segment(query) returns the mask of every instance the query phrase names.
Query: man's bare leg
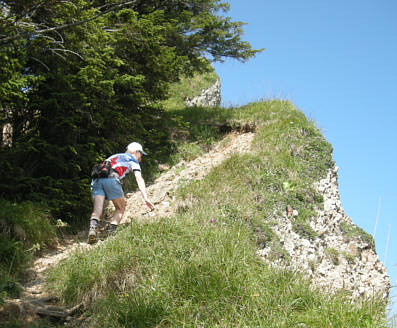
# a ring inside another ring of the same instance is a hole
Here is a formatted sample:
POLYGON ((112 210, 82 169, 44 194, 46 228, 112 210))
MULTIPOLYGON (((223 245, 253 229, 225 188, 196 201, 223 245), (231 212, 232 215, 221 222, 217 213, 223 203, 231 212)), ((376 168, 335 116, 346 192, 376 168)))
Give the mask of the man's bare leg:
POLYGON ((121 220, 125 211, 126 203, 125 197, 121 197, 113 200, 112 201, 115 207, 115 212, 114 212, 112 217, 111 222, 107 230, 107 235, 109 236, 113 235, 116 231, 117 227, 121 220))
POLYGON ((102 214, 103 206, 105 198, 105 196, 98 195, 94 197, 93 202, 93 211, 91 215, 90 223, 90 227, 88 237, 88 243, 91 244, 95 243, 97 239, 97 235, 96 231, 97 225, 102 214))
POLYGON ((118 225, 120 222, 125 211, 126 205, 126 199, 123 197, 118 198, 113 200, 112 201, 115 207, 115 211, 112 218, 111 223, 111 224, 116 225, 118 225))
POLYGON ((91 219, 96 219, 98 222, 102 214, 105 197, 106 196, 97 195, 99 196, 95 196, 93 200, 93 211, 91 215, 91 219))

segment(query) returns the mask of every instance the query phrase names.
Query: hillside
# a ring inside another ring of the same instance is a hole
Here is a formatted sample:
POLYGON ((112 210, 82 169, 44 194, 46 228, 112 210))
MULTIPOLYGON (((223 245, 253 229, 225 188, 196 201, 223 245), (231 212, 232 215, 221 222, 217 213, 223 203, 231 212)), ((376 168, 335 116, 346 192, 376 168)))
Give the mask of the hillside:
POLYGON ((208 96, 210 101, 202 105, 206 107, 210 106, 211 102, 218 106, 220 105, 220 81, 219 77, 210 65, 207 72, 200 74, 196 73, 193 77, 182 77, 178 83, 173 83, 170 88, 170 97, 162 104, 167 108, 173 110, 183 108, 188 105, 192 106, 196 105, 200 106, 200 101, 195 101, 202 95, 206 95, 206 91, 211 89, 214 85, 217 90, 219 99, 210 92, 208 96))
POLYGON ((48 301, 47 293, 65 309, 71 309, 68 325, 90 327, 178 327, 182 326, 203 327, 385 327, 385 309, 390 283, 384 268, 376 256, 372 238, 358 227, 342 212, 337 190, 337 170, 332 159, 332 148, 313 124, 288 101, 268 101, 249 104, 240 108, 185 108, 172 113, 188 122, 186 129, 177 131, 175 141, 179 153, 174 159, 175 165, 162 165, 163 172, 149 185, 148 190, 156 204, 156 210, 148 213, 143 209, 136 193, 130 191, 124 227, 114 238, 106 239, 94 246, 87 246, 83 240, 73 242, 44 265, 38 260, 36 269, 42 270, 64 258, 45 276, 47 287, 36 285, 36 291, 26 290, 26 296, 48 301))

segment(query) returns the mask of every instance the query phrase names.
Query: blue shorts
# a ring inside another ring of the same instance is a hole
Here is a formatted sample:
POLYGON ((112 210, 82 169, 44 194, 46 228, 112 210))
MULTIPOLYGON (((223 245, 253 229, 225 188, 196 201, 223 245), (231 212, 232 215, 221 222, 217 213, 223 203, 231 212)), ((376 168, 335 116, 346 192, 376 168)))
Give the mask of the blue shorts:
POLYGON ((103 196, 107 199, 111 200, 116 199, 122 197, 124 197, 124 193, 122 187, 120 183, 117 179, 113 178, 99 178, 101 179, 96 179, 92 180, 91 186, 92 190, 92 196, 94 197, 99 195, 103 196))

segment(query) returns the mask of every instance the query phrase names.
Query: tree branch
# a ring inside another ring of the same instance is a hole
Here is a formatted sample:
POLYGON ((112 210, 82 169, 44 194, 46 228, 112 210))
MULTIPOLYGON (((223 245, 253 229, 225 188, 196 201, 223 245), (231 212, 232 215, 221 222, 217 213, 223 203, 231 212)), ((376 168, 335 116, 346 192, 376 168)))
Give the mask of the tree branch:
POLYGON ((48 66, 38 59, 34 57, 29 57, 32 59, 38 62, 44 66, 49 72, 50 70, 50 68, 48 66))
MULTIPOLYGON (((131 1, 125 1, 119 4, 115 4, 111 6, 106 10, 93 16, 93 17, 72 23, 62 25, 35 31, 33 32, 23 32, 13 36, 6 37, 0 38, 0 44, 5 44, 9 42, 23 37, 28 38, 33 35, 42 34, 49 32, 56 31, 67 28, 75 26, 81 25, 94 20, 110 12, 121 9, 122 7, 133 4, 137 1, 133 0, 131 1)), ((38 25, 32 24, 30 25, 35 27, 38 25)))
POLYGON ((77 56, 81 59, 84 60, 84 58, 79 54, 78 53, 71 50, 59 48, 50 48, 49 50, 60 56, 64 59, 65 59, 64 57, 57 53, 57 51, 69 52, 77 56))
POLYGON ((31 8, 26 11, 22 12, 19 16, 15 17, 14 21, 10 24, 7 25, 12 25, 17 23, 18 21, 24 17, 28 16, 37 9, 41 7, 44 3, 45 5, 46 0, 42 0, 44 1, 40 2, 36 5, 35 5, 31 8))

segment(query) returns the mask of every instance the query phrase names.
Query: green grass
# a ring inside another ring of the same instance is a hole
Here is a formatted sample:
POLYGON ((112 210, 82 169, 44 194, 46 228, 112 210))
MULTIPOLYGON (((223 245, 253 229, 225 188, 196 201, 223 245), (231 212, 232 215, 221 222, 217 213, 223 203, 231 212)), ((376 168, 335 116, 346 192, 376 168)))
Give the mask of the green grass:
POLYGON ((202 210, 200 217, 185 214, 171 219, 164 219, 160 222, 140 225, 132 224, 123 230, 116 239, 110 240, 103 248, 87 253, 79 253, 70 261, 62 264, 52 275, 52 283, 56 286, 55 290, 71 304, 84 300, 90 303, 91 318, 89 326, 96 327, 252 327, 293 327, 303 323, 310 327, 382 327, 381 313, 384 305, 380 302, 368 301, 363 304, 349 304, 343 295, 331 298, 309 288, 308 284, 299 275, 286 271, 275 271, 263 265, 255 255, 255 244, 249 226, 241 222, 233 224, 221 217, 211 215, 215 222, 208 221, 207 210, 202 210))
POLYGON ((34 255, 42 249, 52 244, 56 238, 56 229, 54 224, 50 221, 48 212, 42 205, 29 202, 13 203, 6 200, 0 199, 0 304, 5 297, 17 297, 21 290, 19 283, 34 255))
MULTIPOLYGON (((132 223, 102 245, 89 251, 78 252, 58 265, 48 276, 48 288, 69 306, 83 301, 87 306, 87 326, 92 327, 342 327, 385 327, 385 302, 376 298, 352 303, 345 294, 325 295, 320 291, 311 289, 308 282, 296 272, 273 269, 259 260, 256 254, 258 246, 272 245, 271 258, 288 260, 288 255, 270 228, 282 211, 289 205, 300 212, 294 223, 305 234, 312 233, 307 227, 315 206, 321 204, 322 198, 312 187, 313 182, 325 176, 327 168, 333 165, 330 146, 311 122, 287 101, 271 101, 250 104, 238 109, 200 109, 193 112, 189 109, 178 111, 190 126, 202 125, 203 120, 236 126, 255 122, 256 130, 252 154, 235 155, 212 170, 205 180, 191 182, 181 187, 176 196, 184 204, 172 218, 159 218, 154 222, 132 223)), ((195 145, 202 143, 203 133, 192 133, 186 143, 192 146, 186 153, 199 153, 195 145)), ((209 145, 220 138, 216 132, 207 134, 209 145)))
POLYGON ((338 265, 339 263, 339 256, 340 254, 336 249, 332 248, 326 248, 324 252, 327 257, 334 265, 338 265))
POLYGON ((345 222, 340 223, 340 228, 343 234, 347 240, 359 240, 366 243, 373 249, 375 249, 375 243, 372 235, 371 235, 366 232, 361 228, 355 225, 352 225, 345 222))
POLYGON ((163 106, 169 110, 180 109, 186 107, 185 100, 187 98, 192 99, 192 98, 201 94, 203 90, 205 90, 214 85, 219 78, 215 71, 209 66, 209 71, 204 73, 198 74, 197 73, 192 77, 182 77, 180 81, 171 85, 170 90, 170 97, 163 102, 163 106))

